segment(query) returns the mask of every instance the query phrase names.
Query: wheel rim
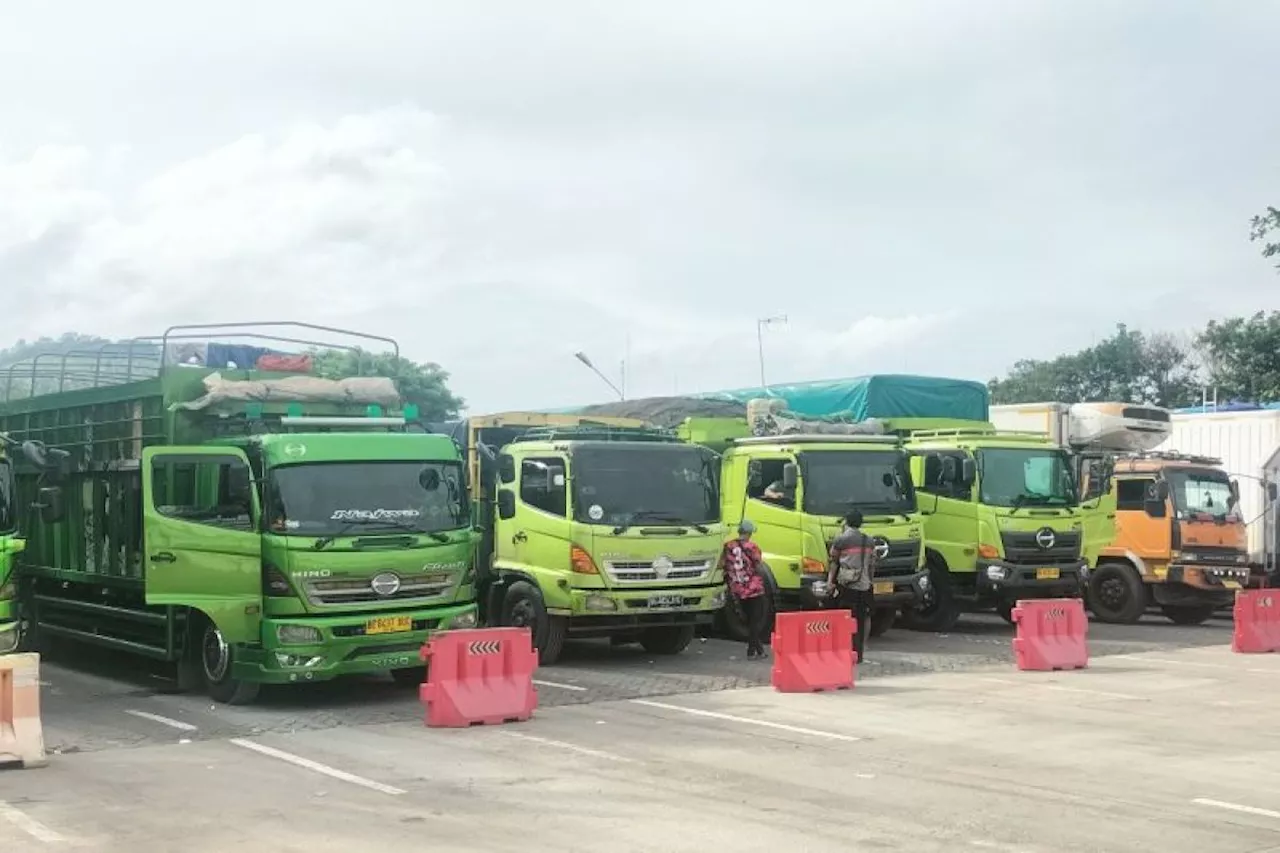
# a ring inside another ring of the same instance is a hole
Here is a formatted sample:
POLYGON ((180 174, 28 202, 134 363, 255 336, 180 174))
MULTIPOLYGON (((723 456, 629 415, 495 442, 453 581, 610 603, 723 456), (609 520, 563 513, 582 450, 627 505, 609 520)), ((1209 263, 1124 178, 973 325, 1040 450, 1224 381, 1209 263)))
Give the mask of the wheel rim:
POLYGON ((1127 602, 1127 593, 1124 583, 1117 577, 1106 577, 1098 586, 1098 598, 1100 603, 1108 609, 1117 610, 1121 609, 1127 602))
POLYGON ((204 671, 207 679, 211 682, 221 682, 226 676, 230 663, 230 652, 229 647, 220 631, 215 626, 208 626, 205 632, 202 647, 202 659, 204 671))

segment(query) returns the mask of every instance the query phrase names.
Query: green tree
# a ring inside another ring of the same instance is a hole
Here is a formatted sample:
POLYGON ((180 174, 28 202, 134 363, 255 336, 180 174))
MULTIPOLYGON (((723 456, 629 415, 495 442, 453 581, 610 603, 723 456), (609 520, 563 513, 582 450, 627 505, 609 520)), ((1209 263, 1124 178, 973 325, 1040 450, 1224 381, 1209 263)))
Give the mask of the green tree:
POLYGON ((1249 317, 1237 317, 1222 321, 1210 321, 1197 340, 1205 355, 1209 382, 1216 390, 1220 400, 1273 401, 1280 400, 1280 311, 1259 312, 1249 317))
POLYGON ((1056 401, 1066 403, 1108 401, 1147 403, 1168 407, 1187 405, 1196 398, 1197 380, 1190 352, 1171 335, 1159 334, 1149 336, 1120 324, 1112 336, 1086 349, 1049 360, 1019 360, 1004 379, 992 379, 988 384, 994 404, 1056 401))
POLYGON ((361 350, 322 350, 314 353, 316 374, 322 377, 337 379, 360 375, 376 375, 394 379, 404 401, 418 406, 421 418, 427 421, 438 421, 457 417, 464 404, 464 400, 454 395, 447 387, 449 373, 433 362, 420 363, 389 354, 376 354, 361 350))
MULTIPOLYGON (((1254 217, 1251 221, 1251 241, 1263 241, 1262 257, 1269 258, 1280 256, 1280 239, 1272 240, 1268 239, 1273 232, 1280 238, 1280 210, 1275 207, 1268 207, 1265 213, 1254 217)), ((1280 269, 1280 262, 1277 262, 1277 268, 1280 269)))

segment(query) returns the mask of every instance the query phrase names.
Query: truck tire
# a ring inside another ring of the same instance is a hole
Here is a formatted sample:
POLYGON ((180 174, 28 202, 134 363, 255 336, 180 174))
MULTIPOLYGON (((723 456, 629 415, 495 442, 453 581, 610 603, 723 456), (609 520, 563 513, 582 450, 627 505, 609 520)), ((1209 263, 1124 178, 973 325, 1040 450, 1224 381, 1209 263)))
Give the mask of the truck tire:
POLYGON ((232 677, 235 655, 233 646, 226 643, 221 632, 210 619, 205 618, 198 627, 199 639, 193 650, 197 657, 208 695, 218 702, 230 705, 249 705, 257 698, 261 687, 260 683, 238 680, 232 677))
POLYGON ((1013 619, 1012 612, 1017 602, 1006 599, 1001 599, 996 603, 995 610, 998 615, 1007 623, 1011 625, 1015 624, 1013 619))
POLYGON ((959 620, 961 613, 958 603, 955 599, 949 571, 944 561, 931 553, 928 562, 928 575, 930 582, 930 588, 925 604, 904 610, 906 627, 912 630, 927 632, 946 632, 952 630, 959 620))
POLYGON ((1144 584, 1136 569, 1125 563, 1103 562, 1090 574, 1087 601, 1089 608, 1100 622, 1111 624, 1136 624, 1145 612, 1147 605, 1147 592, 1144 584))
POLYGON ((643 648, 648 652, 655 655, 675 655, 681 653, 692 641, 695 635, 695 630, 693 626, 670 626, 645 629, 641 635, 640 642, 643 648))
POLYGON ((897 608, 885 607, 875 609, 872 613, 869 636, 873 638, 879 637, 883 635, 892 628, 896 620, 897 612, 897 608))
POLYGON ((551 665, 557 662, 562 652, 567 633, 567 618, 548 614, 540 591, 536 586, 526 581, 517 581, 509 586, 503 597, 500 624, 507 627, 530 628, 533 644, 538 652, 540 665, 551 665))
POLYGON ((1213 605, 1162 605, 1161 609, 1164 615, 1176 625, 1187 626, 1201 625, 1213 616, 1217 608, 1213 605))

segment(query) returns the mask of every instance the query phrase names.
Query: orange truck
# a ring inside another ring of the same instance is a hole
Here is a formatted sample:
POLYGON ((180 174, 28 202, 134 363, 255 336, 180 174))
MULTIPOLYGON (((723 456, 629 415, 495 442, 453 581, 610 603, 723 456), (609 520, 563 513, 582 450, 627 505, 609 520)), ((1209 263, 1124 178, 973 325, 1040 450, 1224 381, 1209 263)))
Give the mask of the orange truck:
POLYGON ((1084 596, 1096 620, 1127 625, 1138 621, 1152 605, 1177 624, 1192 625, 1206 621, 1249 581, 1249 564, 1246 525, 1239 509, 1239 487, 1215 458, 1152 451, 1171 434, 1171 414, 1163 408, 1122 403, 1039 403, 991 407, 991 420, 1000 428, 1030 429, 1044 433, 1076 456, 1078 474, 1087 493, 1091 463, 1105 457, 1115 463, 1109 500, 1114 501, 1115 537, 1098 554, 1087 554, 1084 596))

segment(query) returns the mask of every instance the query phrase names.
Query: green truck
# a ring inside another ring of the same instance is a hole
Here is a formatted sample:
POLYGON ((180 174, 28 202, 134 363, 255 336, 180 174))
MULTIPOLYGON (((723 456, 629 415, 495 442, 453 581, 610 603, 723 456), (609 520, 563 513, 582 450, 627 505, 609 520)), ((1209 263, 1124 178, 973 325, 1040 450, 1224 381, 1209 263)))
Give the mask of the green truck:
MULTIPOLYGON (((921 599, 928 582, 924 566, 922 527, 905 453, 898 437, 883 434, 811 433, 802 421, 793 422, 785 435, 749 424, 747 418, 689 417, 677 430, 685 440, 721 450, 721 517, 731 531, 746 517, 756 525, 755 541, 761 546, 773 610, 815 609, 822 603, 812 593, 813 582, 826 580, 829 545, 841 528, 843 515, 856 508, 864 514, 864 531, 878 542, 871 635, 880 636, 892 626, 899 610, 914 607, 921 599), (780 496, 768 489, 777 483, 783 486, 780 496)), ((724 609, 725 628, 732 637, 746 637, 741 614, 733 607, 724 609)))
MULTIPOLYGON (((17 607, 18 644, 34 648, 48 640, 67 639, 132 653, 174 666, 180 686, 202 686, 217 701, 241 704, 253 701, 262 684, 319 681, 346 674, 388 672, 399 682, 417 684, 423 672, 417 651, 432 631, 477 625, 473 565, 474 547, 462 459, 454 442, 414 426, 416 410, 401 406, 393 382, 368 376, 328 381, 301 373, 173 362, 171 352, 190 346, 191 334, 175 329, 141 346, 125 372, 115 359, 76 365, 79 389, 9 399, 0 405, 0 429, 32 450, 16 463, 13 506, 27 545, 6 588, 17 607)), ((309 344, 303 338, 260 336, 309 344)))
POLYGON ((946 427, 935 423, 928 429, 907 430, 912 471, 925 520, 928 568, 932 582, 925 602, 909 616, 911 626, 921 630, 946 631, 953 627, 963 610, 993 609, 1008 621, 1018 599, 1081 596, 1089 555, 1098 553, 1114 536, 1113 511, 1103 501, 1109 490, 1110 471, 1100 471, 1094 485, 1099 495, 1083 502, 1078 489, 1074 459, 1042 434, 998 431, 989 422, 973 420, 946 427))
POLYGON ((17 584, 14 569, 17 557, 25 547, 25 541, 18 535, 14 476, 12 463, 8 457, 9 448, 18 445, 0 432, 0 654, 13 652, 19 645, 19 625, 17 617, 17 584))
POLYGON ((653 654, 678 654, 693 640, 698 625, 711 623, 725 598, 719 555, 726 531, 719 519, 718 460, 712 451, 683 443, 668 431, 649 429, 637 420, 511 412, 435 426, 466 448, 475 515, 482 533, 477 565, 480 605, 487 625, 530 627, 542 664, 555 663, 569 637, 610 637, 614 643, 638 642, 653 654))

